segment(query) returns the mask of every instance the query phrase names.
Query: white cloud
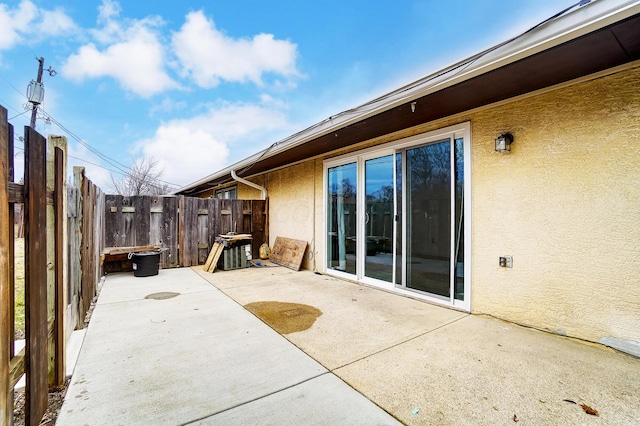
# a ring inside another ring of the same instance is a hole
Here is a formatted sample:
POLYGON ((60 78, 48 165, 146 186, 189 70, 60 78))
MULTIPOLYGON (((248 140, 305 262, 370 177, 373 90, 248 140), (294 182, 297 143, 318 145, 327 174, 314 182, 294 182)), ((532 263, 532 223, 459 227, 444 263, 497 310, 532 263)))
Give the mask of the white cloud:
POLYGON ((288 122, 282 109, 273 103, 263 104, 223 104, 211 107, 204 114, 188 119, 173 120, 163 124, 157 129, 153 137, 137 142, 137 149, 143 156, 155 158, 164 169, 163 180, 180 185, 184 185, 206 176, 275 142, 275 138, 291 131, 293 127, 288 122))
POLYGON ((227 36, 216 28, 214 22, 206 18, 202 11, 188 13, 186 21, 178 32, 173 34, 172 45, 175 54, 178 58, 185 76, 189 76, 200 86, 206 88, 215 87, 222 80, 233 82, 252 82, 258 85, 263 85, 262 76, 266 73, 272 73, 289 78, 301 75, 296 68, 297 46, 289 41, 276 39, 270 34, 259 34, 250 39, 234 39, 227 36))
POLYGON ((0 50, 5 50, 13 47, 18 44, 37 41, 41 40, 46 37, 51 37, 68 34, 77 30, 75 23, 60 7, 53 10, 39 9, 29 0, 22 0, 18 6, 12 9, 7 7, 5 4, 0 4, 0 50))
POLYGON ((165 98, 160 102, 155 104, 150 108, 149 115, 151 117, 153 117, 157 114, 165 114, 170 113, 181 110, 187 107, 186 101, 175 101, 169 98, 165 98))
POLYGON ((78 81, 89 78, 111 77, 118 81, 122 88, 143 97, 148 97, 168 89, 177 88, 178 84, 169 77, 164 68, 165 52, 156 28, 163 23, 160 18, 152 17, 141 20, 132 20, 124 25, 112 19, 118 16, 119 10, 119 4, 107 0, 101 4, 99 22, 103 23, 103 27, 92 32, 98 42, 109 42, 109 46, 101 50, 93 42, 80 47, 77 53, 70 56, 62 67, 62 72, 65 77, 78 81))
POLYGON ((122 9, 119 3, 115 1, 111 0, 103 0, 102 4, 98 8, 99 13, 98 20, 99 23, 105 23, 109 21, 113 18, 118 17, 122 9))
POLYGON ((45 10, 41 11, 41 20, 34 28, 34 32, 38 34, 42 37, 63 35, 76 32, 77 31, 77 27, 73 20, 60 9, 56 9, 52 11, 47 11, 45 10))

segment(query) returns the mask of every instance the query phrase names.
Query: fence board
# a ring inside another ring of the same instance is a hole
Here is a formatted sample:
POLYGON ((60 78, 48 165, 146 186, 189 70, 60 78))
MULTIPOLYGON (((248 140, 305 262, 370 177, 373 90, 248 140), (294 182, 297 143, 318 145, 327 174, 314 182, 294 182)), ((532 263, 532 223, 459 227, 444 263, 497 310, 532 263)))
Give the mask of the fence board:
POLYGON ((243 223, 244 219, 243 208, 243 200, 232 200, 231 203, 232 218, 231 219, 231 231, 238 233, 243 233, 243 223))
POLYGON ((122 236, 123 246, 136 246, 135 239, 136 236, 135 231, 135 212, 132 197, 123 197, 122 202, 121 210, 123 223, 122 233, 121 238, 122 236))
POLYGON ((163 253, 161 257, 163 260, 162 267, 179 267, 178 222, 178 200, 174 197, 166 197, 162 199, 163 211, 163 243, 167 249, 163 253))
POLYGON ((94 246, 95 232, 95 211, 93 207, 94 201, 94 191, 93 184, 84 176, 84 169, 82 169, 82 180, 81 184, 82 204, 82 234, 81 255, 82 275, 81 284, 82 298, 81 317, 84 318, 95 293, 95 275, 94 268, 96 267, 95 260, 94 246))
POLYGON ((220 234, 226 234, 233 231, 232 221, 233 221, 232 217, 231 200, 227 199, 221 199, 220 202, 220 215, 221 219, 220 226, 220 234))
POLYGON ((68 273, 67 286, 68 304, 70 308, 67 315, 67 330, 68 336, 76 327, 81 328, 82 319, 79 318, 78 304, 79 302, 78 297, 81 293, 80 286, 81 282, 80 273, 80 229, 78 221, 78 212, 79 192, 77 188, 73 187, 68 187, 67 196, 67 221, 68 225, 67 232, 67 263, 68 273))
MULTIPOLYGON (((12 401, 9 369, 10 361, 13 355, 13 338, 10 334, 12 330, 13 319, 12 314, 13 309, 0 309, 0 424, 11 424, 13 405, 12 401)), ((10 147, 13 143, 13 139, 9 140, 9 130, 7 120, 7 110, 0 105, 0 224, 10 224, 13 229, 13 222, 9 222, 9 192, 8 185, 10 173, 9 161, 10 147)), ((9 247, 13 245, 8 228, 1 226, 0 231, 0 301, 1 307, 13 306, 14 299, 10 296, 13 287, 10 283, 11 270, 10 266, 13 262, 9 247)))
POLYGON ((114 247, 125 246, 124 239, 120 235, 122 228, 120 222, 123 219, 120 213, 122 205, 122 195, 114 195, 107 198, 105 202, 106 207, 105 216, 105 244, 109 247, 114 247))
POLYGON ((54 340, 55 344, 54 371, 54 386, 60 386, 64 384, 66 374, 65 367, 65 340, 64 317, 65 309, 63 272, 64 220, 64 181, 65 177, 64 162, 64 156, 63 151, 57 147, 54 150, 54 174, 55 178, 54 189, 55 233, 54 239, 55 247, 55 258, 54 263, 56 267, 54 271, 55 277, 55 312, 54 316, 55 320, 55 329, 54 340))
POLYGON ((220 234, 220 200, 213 198, 206 199, 207 203, 208 217, 208 226, 209 230, 208 241, 208 246, 212 249, 215 242, 215 238, 220 234))
POLYGON ((46 233, 41 232, 46 228, 46 159, 45 138, 29 127, 25 127, 25 193, 27 200, 25 204, 26 229, 25 236, 25 293, 26 369, 28 373, 26 377, 26 424, 37 424, 45 413, 48 401, 47 396, 48 362, 47 349, 48 332, 47 309, 47 276, 46 233))
POLYGON ((198 210, 197 219, 197 257, 198 261, 197 264, 203 264, 206 262, 211 246, 209 246, 209 222, 208 199, 197 199, 197 206, 198 210))
POLYGON ((266 242, 268 245, 268 239, 266 235, 266 202, 263 200, 251 200, 251 207, 252 212, 251 221, 251 227, 250 231, 253 237, 252 242, 252 252, 254 259, 259 258, 259 248, 261 244, 266 242))
MULTIPOLYGON (((9 298, 10 302, 8 311, 10 320, 10 329, 9 333, 10 341, 10 355, 12 358, 15 354, 15 320, 15 305, 13 302, 15 299, 15 272, 14 267, 15 263, 15 204, 10 202, 8 206, 8 220, 9 242, 8 249, 9 271, 8 283, 9 289, 9 298)), ((14 126, 8 123, 7 130, 7 155, 8 181, 13 182, 15 177, 14 174, 15 170, 14 165, 14 126)))
POLYGON ((185 208, 184 213, 180 210, 180 215, 185 217, 185 228, 182 237, 184 238, 185 254, 185 263, 181 266, 192 266, 198 264, 198 250, 197 246, 198 238, 197 234, 198 230, 197 225, 198 199, 185 197, 185 208))
POLYGON ((150 213, 151 197, 143 197, 134 197, 132 203, 135 209, 135 213, 133 219, 135 222, 135 246, 142 246, 150 244, 150 213))
POLYGON ((162 232, 163 228, 162 219, 163 214, 162 201, 162 197, 154 196, 150 197, 149 206, 149 216, 150 214, 149 223, 149 245, 162 245, 162 232))

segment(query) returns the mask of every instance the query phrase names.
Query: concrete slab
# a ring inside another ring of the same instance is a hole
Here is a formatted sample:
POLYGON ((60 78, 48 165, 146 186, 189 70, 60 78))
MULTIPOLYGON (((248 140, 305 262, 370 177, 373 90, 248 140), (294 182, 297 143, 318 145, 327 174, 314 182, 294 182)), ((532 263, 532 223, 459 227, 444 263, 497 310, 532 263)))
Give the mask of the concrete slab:
MULTIPOLYGON (((111 274, 105 282, 91 320, 74 374, 56 425, 132 425, 136 424, 177 425, 204 419, 233 410, 247 411, 244 407, 268 396, 278 399, 287 398, 286 391, 281 397, 275 395, 327 374, 327 370, 225 295, 207 283, 191 270, 192 269, 163 270, 158 276, 141 278, 126 274, 111 274), (171 292, 180 294, 163 300, 144 299, 149 293, 171 292)), ((326 391, 332 397, 325 403, 328 408, 340 403, 337 399, 350 391, 356 406, 385 417, 392 423, 392 418, 364 398, 341 381, 340 392, 326 391)), ((331 413, 315 412, 318 420, 331 413)))
POLYGON ((449 425, 471 424, 478 425, 512 424, 514 417, 522 424, 609 424, 624 425, 640 424, 640 360, 628 355, 488 318, 469 316, 418 338, 335 371, 338 376, 408 425, 428 424, 449 425), (586 414, 578 404, 585 404, 599 411, 599 418, 586 414), (419 414, 411 414, 416 407, 419 414))
POLYGON ((166 291, 177 292, 185 294, 210 290, 205 282, 193 279, 193 271, 188 268, 177 268, 179 269, 160 270, 158 275, 147 277, 134 277, 133 272, 123 273, 114 273, 108 275, 109 285, 104 287, 101 291, 97 304, 105 304, 143 299, 149 294, 166 291))
POLYGON ((339 425, 361 426, 382 425, 401 425, 381 409, 373 408, 371 402, 331 373, 327 373, 318 377, 247 404, 226 411, 211 417, 190 424, 193 425, 263 425, 267 424, 280 426, 293 425, 326 425, 330 426, 339 425))
POLYGON ((412 339, 464 317, 469 314, 436 306, 409 298, 390 294, 376 289, 325 276, 320 276, 308 271, 295 272, 283 267, 265 270, 246 269, 215 274, 197 271, 206 279, 242 305, 259 301, 273 301, 302 303, 316 307, 323 312, 311 329, 286 335, 290 341, 331 370, 338 368, 412 339))
POLYGON ((465 314, 386 292, 303 271, 295 272, 283 269, 249 269, 202 275, 224 292, 242 304, 263 300, 271 300, 310 304, 324 312, 310 329, 285 335, 291 341, 368 398, 406 424, 473 425, 518 424, 589 424, 595 421, 607 424, 640 424, 640 359, 597 345, 537 331, 494 319, 465 314), (600 417, 587 415, 579 403, 597 409, 600 417))

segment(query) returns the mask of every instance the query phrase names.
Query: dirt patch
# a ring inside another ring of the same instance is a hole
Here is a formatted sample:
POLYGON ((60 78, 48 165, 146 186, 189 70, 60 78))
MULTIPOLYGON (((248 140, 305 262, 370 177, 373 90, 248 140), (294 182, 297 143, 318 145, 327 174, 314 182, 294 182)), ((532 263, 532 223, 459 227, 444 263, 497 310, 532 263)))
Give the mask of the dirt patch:
POLYGON ((312 306, 302 304, 272 301, 262 301, 247 304, 244 307, 270 326, 280 334, 287 334, 306 330, 310 328, 318 317, 322 315, 322 311, 312 306))
MULTIPOLYGON (((59 412, 64 400, 69 382, 68 378, 64 385, 48 393, 48 407, 39 425, 42 426, 51 426, 55 425, 59 412)), ((25 426, 25 392, 23 388, 22 390, 16 391, 14 395, 14 402, 13 421, 14 426, 25 426)))

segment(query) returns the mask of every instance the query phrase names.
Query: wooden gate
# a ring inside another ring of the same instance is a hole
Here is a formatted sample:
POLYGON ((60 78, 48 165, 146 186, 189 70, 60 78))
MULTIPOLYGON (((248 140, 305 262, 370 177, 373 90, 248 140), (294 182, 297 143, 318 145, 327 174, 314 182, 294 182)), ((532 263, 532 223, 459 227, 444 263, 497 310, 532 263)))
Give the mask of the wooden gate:
POLYGON ((49 159, 52 170, 50 178, 53 191, 47 190, 47 155, 45 138, 30 127, 25 127, 24 138, 24 184, 14 184, 13 159, 13 128, 7 121, 7 110, 0 106, 0 224, 0 303, 2 307, 0 314, 0 422, 10 425, 13 414, 12 390, 21 376, 26 374, 25 402, 26 424, 38 424, 44 415, 48 402, 48 389, 63 384, 65 379, 64 350, 64 319, 63 310, 64 290, 62 273, 64 210, 64 154, 60 148, 54 148, 49 159), (14 337, 14 305, 15 301, 14 262, 14 205, 24 202, 25 276, 25 349, 19 353, 15 354, 14 337), (50 232, 53 245, 47 245, 47 232, 50 232), (53 296, 48 299, 48 292, 53 296))

